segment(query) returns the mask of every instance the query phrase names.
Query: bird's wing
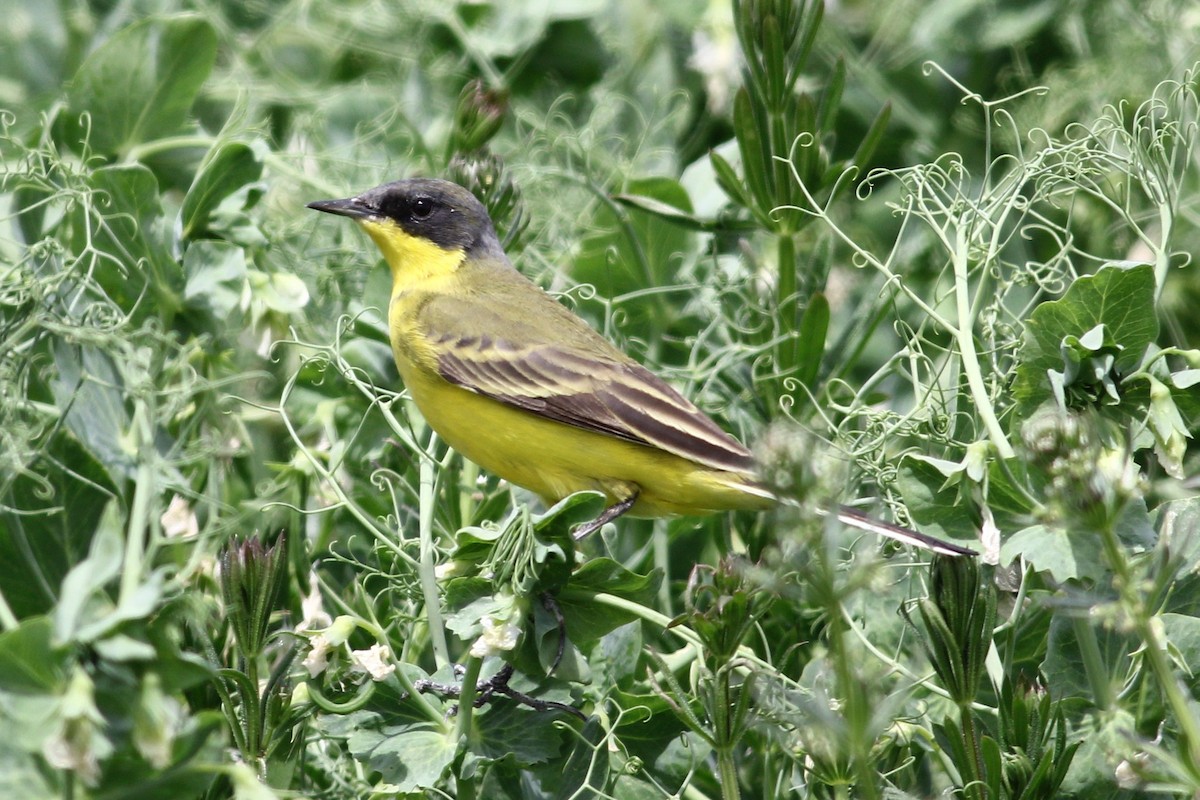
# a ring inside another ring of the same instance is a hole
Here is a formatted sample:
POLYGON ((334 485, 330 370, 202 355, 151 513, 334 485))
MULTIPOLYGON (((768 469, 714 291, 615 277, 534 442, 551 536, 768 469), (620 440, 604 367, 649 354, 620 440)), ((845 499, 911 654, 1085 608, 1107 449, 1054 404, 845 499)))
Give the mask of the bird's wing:
MULTIPOLYGON (((663 380, 623 355, 592 331, 566 330, 560 342, 515 343, 479 331, 491 327, 478 317, 464 327, 461 315, 451 332, 448 324, 436 325, 438 314, 426 315, 426 335, 440 375, 447 381, 510 406, 575 427, 657 448, 715 469, 750 473, 754 466, 751 453, 663 380), (578 346, 582 340, 591 346, 578 346)), ((572 325, 585 325, 572 316, 572 325)))

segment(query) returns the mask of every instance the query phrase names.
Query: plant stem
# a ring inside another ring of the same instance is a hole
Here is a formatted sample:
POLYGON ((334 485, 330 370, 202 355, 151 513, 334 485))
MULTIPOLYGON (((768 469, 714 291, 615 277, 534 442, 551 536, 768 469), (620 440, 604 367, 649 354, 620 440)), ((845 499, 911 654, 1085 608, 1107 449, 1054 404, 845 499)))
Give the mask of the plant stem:
POLYGON ((166 137, 148 142, 129 148, 122 159, 122 163, 137 163, 157 154, 176 150, 193 148, 197 149, 201 148, 210 149, 218 141, 215 137, 208 135, 189 135, 166 137))
POLYGON ((434 493, 436 476, 434 462, 423 458, 420 462, 419 517, 420 564, 419 571, 420 581, 426 617, 437 667, 441 667, 449 663, 449 653, 440 606, 440 601, 435 572, 435 548, 433 540, 433 522, 435 507, 434 493))
POLYGON ((250 654, 244 654, 245 660, 245 671, 249 686, 245 687, 242 699, 243 709, 243 719, 245 730, 246 751, 242 754, 255 765, 256 771, 260 766, 261 746, 259 725, 260 705, 258 694, 258 671, 257 656, 250 654))
POLYGON ((1165 696, 1167 703, 1174 715, 1192 768, 1200 768, 1200 722, 1194 714, 1184 690, 1172 668, 1164 641, 1137 589, 1132 570, 1122 550, 1116 534, 1114 522, 1115 515, 1111 515, 1100 530, 1106 557, 1113 572, 1122 607, 1129 618, 1137 638, 1144 643, 1145 656, 1165 696))
POLYGON ((460 524, 466 526, 472 523, 475 510, 475 499, 476 483, 479 476, 479 467, 467 459, 463 459, 460 464, 459 475, 459 508, 460 524))
POLYGON ((1114 706, 1115 698, 1110 679, 1097 640, 1095 631, 1086 618, 1076 617, 1072 619, 1072 624, 1080 650, 1081 657, 1097 709, 1108 710, 1114 706))
POLYGON ((717 749, 717 758, 722 800, 740 800, 740 789, 738 783, 737 767, 732 746, 724 746, 717 749))
POLYGON ((954 336, 959 348, 962 365, 974 403, 974 410, 978 414, 999 457, 1004 461, 1013 458, 1015 453, 996 415, 991 398, 984 383, 979 357, 974 344, 974 318, 971 311, 968 246, 966 233, 960 229, 957 236, 953 259, 957 321, 953 328, 954 336))
POLYGON ((473 800, 476 796, 475 781, 474 777, 467 778, 465 777, 459 777, 456 781, 456 786, 457 790, 455 800, 473 800))
MULTIPOLYGON (((139 449, 140 457, 128 525, 120 584, 118 604, 125 604, 139 587, 143 574, 143 562, 145 553, 147 530, 149 523, 149 506, 157 486, 154 476, 151 454, 154 448, 144 433, 139 449)), ((138 413, 134 421, 134 428, 142 433, 142 414, 138 413)), ((138 405, 139 412, 144 412, 144 406, 138 405)))
MULTIPOLYGON (((618 596, 605 593, 575 592, 568 590, 561 594, 559 600, 577 602, 584 604, 593 603, 622 610, 659 627, 667 633, 673 634, 688 644, 697 656, 704 651, 704 644, 700 637, 690 628, 685 625, 671 625, 672 618, 655 610, 618 596)), ((799 688, 799 684, 768 661, 760 657, 748 647, 743 645, 738 648, 737 657, 748 666, 744 669, 739 667, 739 672, 746 671, 752 666, 770 675, 776 680, 789 687, 799 688)), ((671 665, 676 668, 681 668, 685 662, 671 665)))
POLYGON ((462 688, 459 699, 456 721, 455 737, 459 742, 461 746, 465 746, 464 740, 470 738, 474 706, 474 701, 482 665, 482 659, 471 655, 466 662, 464 675, 462 679, 462 688))
POLYGON ((970 758, 969 763, 974 773, 964 782, 964 791, 968 797, 983 800, 987 797, 980 745, 975 720, 969 703, 965 704, 959 704, 960 724, 965 748, 970 758))
POLYGON ((777 236, 777 252, 778 260, 777 295, 778 317, 781 326, 779 343, 776 357, 778 373, 781 377, 789 376, 795 371, 798 354, 799 344, 795 337, 798 329, 797 308, 797 277, 794 235, 784 233, 777 236))
POLYGON ((664 578, 660 583, 658 595, 659 606, 667 616, 673 616, 673 594, 670 578, 670 567, 669 538, 666 519, 656 519, 653 524, 652 540, 654 564, 656 569, 661 569, 664 578))
POLYGON ((870 759, 870 745, 865 741, 870 735, 870 711, 862 682, 855 675, 845 637, 845 627, 841 619, 842 604, 835 596, 830 598, 831 606, 826 609, 830 622, 828 629, 830 657, 835 669, 840 694, 844 704, 842 716, 846 723, 848 755, 855 775, 855 796, 869 799, 878 797, 877 777, 870 759))

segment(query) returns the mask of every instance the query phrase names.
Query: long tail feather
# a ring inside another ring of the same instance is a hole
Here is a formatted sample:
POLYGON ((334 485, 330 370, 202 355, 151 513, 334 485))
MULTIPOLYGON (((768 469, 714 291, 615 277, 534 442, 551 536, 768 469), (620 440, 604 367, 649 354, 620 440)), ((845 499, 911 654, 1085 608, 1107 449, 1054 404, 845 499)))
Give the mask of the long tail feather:
POLYGON ((851 507, 843 505, 838 507, 836 514, 840 521, 849 526, 889 538, 942 555, 953 556, 973 556, 978 555, 976 551, 909 529, 888 523, 870 516, 851 507))

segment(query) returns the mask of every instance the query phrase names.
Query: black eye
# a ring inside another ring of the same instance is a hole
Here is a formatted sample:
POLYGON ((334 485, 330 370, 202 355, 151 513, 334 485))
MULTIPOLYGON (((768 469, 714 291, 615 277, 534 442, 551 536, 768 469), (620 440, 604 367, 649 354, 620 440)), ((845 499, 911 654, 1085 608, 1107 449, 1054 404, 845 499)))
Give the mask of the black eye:
POLYGON ((413 220, 420 221, 427 219, 432 214, 434 209, 432 200, 427 197, 416 197, 411 201, 410 208, 410 215, 413 220))

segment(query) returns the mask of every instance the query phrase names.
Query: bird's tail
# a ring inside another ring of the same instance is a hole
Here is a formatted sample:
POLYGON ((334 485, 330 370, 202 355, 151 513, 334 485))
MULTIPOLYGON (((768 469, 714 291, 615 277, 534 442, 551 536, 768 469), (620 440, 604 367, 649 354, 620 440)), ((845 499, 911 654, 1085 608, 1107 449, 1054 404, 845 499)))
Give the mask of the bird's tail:
MULTIPOLYGON (((976 551, 923 533, 880 520, 849 506, 841 505, 834 509, 816 508, 817 513, 826 516, 833 514, 845 525, 892 539, 942 555, 953 556, 978 556, 976 551)), ((748 498, 743 508, 763 508, 775 502, 800 507, 799 501, 791 498, 780 498, 759 482, 751 478, 743 478, 735 484, 728 484, 748 498)))
POLYGON ((978 553, 971 549, 954 544, 920 532, 889 523, 870 516, 849 506, 841 505, 834 512, 819 510, 822 514, 834 513, 842 523, 855 528, 883 536, 942 555, 953 556, 974 556, 978 553))

